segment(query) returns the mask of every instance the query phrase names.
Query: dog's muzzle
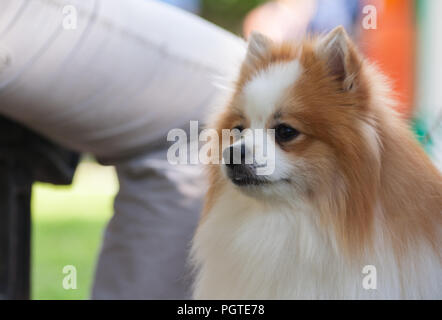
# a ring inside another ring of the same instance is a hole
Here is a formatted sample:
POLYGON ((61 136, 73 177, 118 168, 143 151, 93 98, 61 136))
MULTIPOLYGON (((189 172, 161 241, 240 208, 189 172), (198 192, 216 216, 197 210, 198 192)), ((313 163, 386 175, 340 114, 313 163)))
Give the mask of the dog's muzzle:
POLYGON ((252 159, 247 159, 247 156, 252 156, 247 153, 246 147, 244 143, 231 145, 223 151, 223 156, 227 170, 227 175, 235 185, 241 186, 250 185, 258 185, 268 182, 256 175, 256 169, 252 159))

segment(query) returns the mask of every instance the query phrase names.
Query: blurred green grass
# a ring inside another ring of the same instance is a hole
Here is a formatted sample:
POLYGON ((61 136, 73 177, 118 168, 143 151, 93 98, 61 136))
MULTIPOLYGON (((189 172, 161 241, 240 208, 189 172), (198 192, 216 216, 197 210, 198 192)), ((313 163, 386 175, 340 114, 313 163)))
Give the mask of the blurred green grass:
POLYGON ((33 222, 32 229, 32 299, 89 299, 97 255, 99 251, 103 232, 107 222, 112 213, 113 199, 118 188, 118 184, 115 173, 112 167, 103 167, 91 162, 82 162, 77 170, 72 186, 54 186, 49 184, 37 183, 33 186, 33 192, 31 205, 33 222), (62 268, 67 265, 72 265, 76 267, 77 273, 77 290, 65 290, 61 284, 65 275, 62 268))
POLYGON ((242 24, 244 18, 248 12, 259 5, 269 1, 267 0, 201 0, 201 16, 206 19, 240 36, 242 35, 242 24))

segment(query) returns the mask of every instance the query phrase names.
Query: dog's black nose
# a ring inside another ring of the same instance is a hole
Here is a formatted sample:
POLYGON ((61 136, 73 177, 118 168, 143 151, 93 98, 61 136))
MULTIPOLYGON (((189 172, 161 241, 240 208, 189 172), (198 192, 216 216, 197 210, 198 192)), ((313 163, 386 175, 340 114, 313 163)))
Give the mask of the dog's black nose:
POLYGON ((240 165, 245 164, 246 150, 244 142, 239 146, 237 145, 233 145, 226 149, 225 150, 224 159, 226 162, 226 166, 231 169, 232 169, 236 166, 240 165), (229 155, 226 154, 228 151, 229 155))
POLYGON ((256 173, 253 164, 253 159, 248 158, 252 156, 251 151, 247 149, 243 141, 241 144, 236 144, 231 146, 227 148, 223 151, 223 157, 227 170, 226 174, 234 184, 238 186, 255 185, 262 183, 262 180, 256 177, 256 173))

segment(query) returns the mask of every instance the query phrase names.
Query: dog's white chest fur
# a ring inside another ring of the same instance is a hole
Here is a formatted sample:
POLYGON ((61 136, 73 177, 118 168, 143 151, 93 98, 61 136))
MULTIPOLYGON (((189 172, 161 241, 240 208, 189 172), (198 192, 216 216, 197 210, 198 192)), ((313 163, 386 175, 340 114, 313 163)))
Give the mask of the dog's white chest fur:
MULTIPOLYGON (((224 298, 243 298, 260 299, 283 298, 317 298, 330 296, 341 297, 339 292, 332 293, 334 289, 342 286, 342 278, 337 271, 347 273, 336 259, 332 246, 327 244, 311 221, 306 218, 308 213, 291 214, 275 207, 274 211, 267 209, 237 193, 228 192, 221 197, 197 232, 194 243, 195 260, 202 263, 195 289, 195 297, 211 299, 224 298)), ((355 279, 354 287, 361 285, 361 280, 355 279)))
MULTIPOLYGON (((272 208, 265 208, 256 201, 248 198, 234 190, 224 192, 204 221, 199 227, 195 237, 192 250, 193 259, 198 271, 194 292, 194 297, 198 299, 353 299, 404 298, 395 261, 390 253, 379 253, 374 257, 369 258, 364 263, 349 265, 338 253, 332 242, 328 240, 326 235, 322 234, 311 219, 312 212, 290 212, 276 206, 272 208), (368 290, 363 287, 363 281, 366 274, 362 273, 363 266, 368 264, 377 266, 377 290, 368 290)), ((418 284, 422 285, 423 280, 410 275, 410 293, 405 295, 409 298, 417 298, 434 293, 435 288, 428 288, 423 292, 412 288, 418 284)))

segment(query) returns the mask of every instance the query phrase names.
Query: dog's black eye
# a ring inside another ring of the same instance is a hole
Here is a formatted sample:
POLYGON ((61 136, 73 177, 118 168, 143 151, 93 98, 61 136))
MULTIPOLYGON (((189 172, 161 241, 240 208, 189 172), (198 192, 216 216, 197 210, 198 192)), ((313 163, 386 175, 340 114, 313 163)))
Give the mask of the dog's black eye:
POLYGON ((235 127, 231 130, 237 129, 235 130, 239 130, 241 133, 244 129, 245 128, 241 125, 239 125, 235 127))
POLYGON ((285 124, 279 124, 279 125, 275 127, 275 138, 277 142, 287 142, 297 137, 300 133, 299 131, 285 124))

